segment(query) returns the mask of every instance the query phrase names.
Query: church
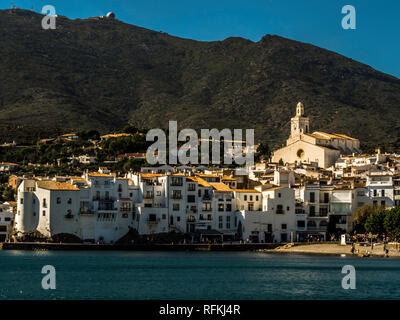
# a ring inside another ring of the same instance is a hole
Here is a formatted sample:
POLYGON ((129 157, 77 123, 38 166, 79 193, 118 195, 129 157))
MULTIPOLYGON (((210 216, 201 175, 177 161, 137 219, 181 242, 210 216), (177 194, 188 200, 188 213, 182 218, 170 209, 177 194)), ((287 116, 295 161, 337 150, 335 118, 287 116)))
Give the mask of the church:
POLYGON ((323 168, 327 168, 333 165, 341 155, 347 155, 361 152, 360 147, 360 141, 356 139, 343 134, 331 134, 318 131, 310 133, 310 122, 309 118, 305 116, 303 103, 299 102, 296 108, 296 115, 291 120, 291 133, 286 142, 286 146, 273 152, 272 158, 272 162, 280 162, 292 164, 295 163, 314 163, 323 168))

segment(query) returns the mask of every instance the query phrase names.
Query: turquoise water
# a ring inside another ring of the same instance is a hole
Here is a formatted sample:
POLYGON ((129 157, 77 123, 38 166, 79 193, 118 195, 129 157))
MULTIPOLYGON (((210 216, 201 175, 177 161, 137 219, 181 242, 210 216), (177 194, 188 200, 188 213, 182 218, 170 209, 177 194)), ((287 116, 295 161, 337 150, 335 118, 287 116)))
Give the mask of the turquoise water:
POLYGON ((400 299, 400 260, 372 258, 364 259, 345 257, 267 254, 247 252, 118 252, 65 252, 47 251, 41 252, 19 251, 0 251, 0 299, 212 299, 395 299, 400 299), (42 277, 41 270, 44 265, 53 265, 56 269, 56 290, 43 290, 41 286, 42 277), (341 285, 342 277, 341 269, 345 265, 353 265, 356 269, 356 290, 344 290, 341 285))

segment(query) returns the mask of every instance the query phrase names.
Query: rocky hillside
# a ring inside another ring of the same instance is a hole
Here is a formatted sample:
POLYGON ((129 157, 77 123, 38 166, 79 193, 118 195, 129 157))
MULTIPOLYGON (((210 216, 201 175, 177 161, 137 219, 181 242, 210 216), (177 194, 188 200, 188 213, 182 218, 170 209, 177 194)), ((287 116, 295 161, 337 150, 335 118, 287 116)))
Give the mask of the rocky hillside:
POLYGON ((258 43, 240 38, 229 38, 223 41, 201 42, 181 38, 127 24, 115 19, 81 19, 71 20, 65 17, 57 17, 57 30, 42 30, 41 25, 42 15, 27 10, 0 10, 0 133, 14 135, 28 126, 44 128, 94 128, 102 130, 112 130, 130 123, 140 127, 167 127, 167 120, 177 120, 180 127, 203 128, 255 128, 257 140, 267 141, 273 146, 283 144, 289 132, 289 119, 294 113, 297 102, 302 101, 312 122, 312 129, 344 133, 358 138, 364 142, 400 146, 400 80, 363 64, 333 52, 311 45, 267 34, 258 43))

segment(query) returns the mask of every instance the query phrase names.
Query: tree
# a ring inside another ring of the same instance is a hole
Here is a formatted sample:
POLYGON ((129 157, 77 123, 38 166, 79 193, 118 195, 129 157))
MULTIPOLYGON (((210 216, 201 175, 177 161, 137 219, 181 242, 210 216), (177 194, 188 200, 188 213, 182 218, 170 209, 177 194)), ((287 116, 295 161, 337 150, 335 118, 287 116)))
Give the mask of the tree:
POLYGON ((137 128, 133 126, 127 125, 123 127, 122 131, 123 133, 127 133, 134 134, 138 132, 138 128, 137 128))
POLYGON ((257 149, 257 153, 266 157, 270 156, 270 149, 267 143, 264 142, 260 143, 260 144, 257 149))
POLYGON ((365 224, 369 216, 370 216, 379 211, 384 209, 384 208, 378 205, 374 205, 370 203, 371 204, 366 204, 356 209, 354 216, 355 230, 356 228, 357 232, 361 233, 365 232, 365 224))
POLYGON ((94 140, 98 140, 100 139, 100 135, 98 131, 96 130, 84 130, 77 133, 77 134, 81 139, 86 140, 90 139, 94 140))
POLYGON ((392 238, 398 239, 400 236, 400 209, 399 207, 395 207, 388 211, 385 217, 383 222, 385 230, 392 238))
POLYGON ((367 232, 369 232, 373 234, 381 234, 385 232, 384 224, 384 220, 386 215, 388 211, 383 209, 382 207, 378 209, 366 219, 365 225, 364 225, 367 232))

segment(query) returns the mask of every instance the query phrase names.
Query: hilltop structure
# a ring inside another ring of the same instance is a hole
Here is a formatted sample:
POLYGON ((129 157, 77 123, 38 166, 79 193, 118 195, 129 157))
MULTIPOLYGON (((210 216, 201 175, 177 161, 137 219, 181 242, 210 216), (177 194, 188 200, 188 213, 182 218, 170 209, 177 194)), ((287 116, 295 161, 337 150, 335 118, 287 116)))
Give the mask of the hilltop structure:
POLYGON ((275 151, 272 157, 272 162, 295 163, 314 163, 323 168, 331 167, 341 155, 347 155, 355 153, 360 153, 360 141, 356 139, 343 134, 331 134, 318 131, 310 133, 310 122, 309 117, 305 116, 303 103, 299 102, 296 108, 296 115, 291 120, 291 133, 284 147, 275 151))

